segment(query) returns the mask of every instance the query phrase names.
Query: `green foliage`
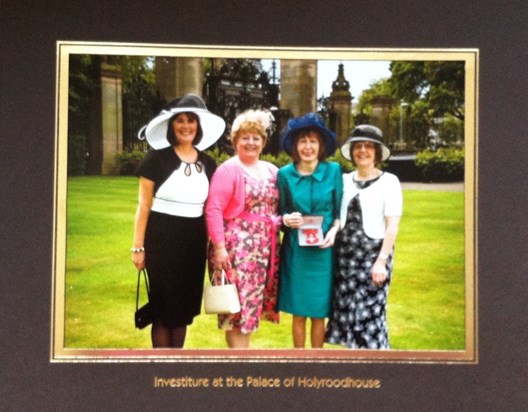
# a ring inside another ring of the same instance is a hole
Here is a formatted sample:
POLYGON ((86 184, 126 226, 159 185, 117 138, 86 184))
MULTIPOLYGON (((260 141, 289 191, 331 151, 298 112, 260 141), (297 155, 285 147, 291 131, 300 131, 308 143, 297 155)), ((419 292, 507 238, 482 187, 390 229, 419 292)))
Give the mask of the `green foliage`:
POLYGON ((93 70, 92 58, 88 55, 71 54, 69 63, 70 67, 69 74, 68 103, 68 133, 70 138, 75 139, 79 136, 89 136, 91 105, 92 94, 94 89, 93 70))
POLYGON ((223 63, 219 70, 221 74, 230 76, 234 79, 237 79, 246 82, 252 82, 257 81, 261 74, 262 70, 262 64, 260 59, 226 59, 223 63))
POLYGON ((367 115, 371 115, 372 113, 371 101, 374 97, 379 96, 392 96, 393 94, 392 88, 389 79, 384 78, 372 83, 368 89, 363 91, 359 98, 358 105, 356 110, 359 112, 363 112, 367 115))
POLYGON ((413 102, 423 97, 427 91, 428 83, 424 70, 425 62, 421 61, 414 61, 410 62, 402 61, 393 61, 390 65, 391 77, 389 81, 393 92, 393 96, 397 101, 402 100, 409 102, 413 102))
POLYGON ((457 118, 453 116, 448 114, 443 119, 440 125, 439 130, 439 136, 442 141, 452 144, 463 140, 463 134, 464 122, 457 118))
POLYGON ((355 167, 351 161, 343 157, 340 150, 338 149, 335 154, 327 159, 328 161, 332 161, 337 163, 340 164, 343 173, 348 173, 352 171, 355 167))
POLYGON ((259 156, 261 160, 264 160, 274 164, 275 165, 279 168, 280 168, 292 162, 292 160, 290 156, 285 152, 284 151, 280 151, 278 155, 276 156, 272 154, 267 154, 259 156))
MULTIPOLYGON (((132 177, 90 177, 69 178, 67 198, 67 229, 64 340, 66 348, 100 349, 105 348, 151 348, 150 329, 136 330, 133 324, 137 272, 130 260, 130 248, 133 235, 134 216, 137 205, 138 180, 132 177)), ((464 261, 464 204, 463 193, 405 190, 404 195, 404 211, 396 244, 395 263, 388 305, 389 332, 392 348, 399 350, 463 350, 465 346, 464 293, 465 282, 464 261)), ((203 348, 226 348, 224 335, 216 326, 216 316, 201 314, 188 329, 186 349, 203 348)), ((277 325, 264 321, 252 338, 252 347, 267 349, 291 348, 291 315, 281 314, 281 323, 277 325)))
MULTIPOLYGON (((123 131, 123 141, 125 147, 137 140, 136 136, 138 131, 159 109, 160 104, 152 60, 146 57, 138 56, 107 56, 110 63, 119 66, 122 76, 123 131)), ((68 94, 68 139, 75 139, 78 135, 90 136, 90 124, 92 120, 92 102, 93 96, 98 87, 103 56, 95 55, 80 55, 72 54, 70 58, 69 83, 68 94)))
MULTIPOLYGON (((267 161, 275 165, 279 168, 291 162, 291 159, 285 152, 281 151, 277 156, 270 154, 262 154, 260 157, 261 160, 267 161)), ((221 150, 217 148, 206 150, 206 153, 212 157, 216 161, 217 165, 221 165, 224 162, 232 157, 232 155, 228 153, 220 151, 221 150)))
POLYGON ((73 135, 69 138, 68 149, 68 165, 67 169, 68 176, 77 176, 85 174, 87 148, 86 145, 86 140, 85 136, 79 135, 73 135))
POLYGON ((121 152, 116 155, 116 161, 118 170, 120 175, 133 175, 137 167, 145 155, 145 152, 138 150, 126 150, 121 152))
MULTIPOLYGON (((267 161, 271 163, 280 168, 292 162, 291 158, 286 152, 282 151, 278 155, 268 154, 262 154, 260 157, 261 160, 267 161)), ((336 162, 340 164, 344 172, 350 172, 354 167, 350 161, 342 157, 341 153, 338 149, 334 156, 328 158, 327 160, 336 162)), ((218 165, 222 164, 225 161, 232 157, 229 153, 221 152, 218 148, 214 148, 216 149, 208 150, 205 152, 214 158, 218 165)))
POLYGON ((152 58, 136 56, 119 56, 118 63, 122 69, 123 83, 123 91, 122 95, 123 103, 123 138, 125 147, 133 146, 137 141, 137 134, 143 125, 147 124, 154 115, 159 112, 163 104, 160 99, 156 82, 154 68, 154 64, 152 58))
POLYGON ((449 113, 462 121, 464 118, 464 95, 465 89, 464 85, 465 75, 464 63, 460 61, 428 61, 424 62, 416 61, 409 62, 403 61, 395 61, 390 64, 391 75, 390 82, 395 100, 402 100, 412 104, 418 100, 426 101, 433 117, 442 117, 449 113))
POLYGON ((205 150, 205 153, 212 157, 215 161, 217 165, 218 166, 233 156, 229 155, 231 154, 221 151, 219 148, 215 147, 217 148, 205 150))
POLYGON ((427 150, 418 153, 415 162, 418 167, 421 171, 422 175, 424 181, 437 182, 462 181, 464 180, 464 152, 462 149, 452 148, 441 148, 435 151, 427 150))

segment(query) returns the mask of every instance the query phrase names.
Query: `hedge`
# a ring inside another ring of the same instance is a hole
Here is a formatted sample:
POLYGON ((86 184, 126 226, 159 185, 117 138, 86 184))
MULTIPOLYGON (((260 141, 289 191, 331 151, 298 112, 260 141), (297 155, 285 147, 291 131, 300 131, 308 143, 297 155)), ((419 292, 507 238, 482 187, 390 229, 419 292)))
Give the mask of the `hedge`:
POLYGON ((432 182, 442 182, 463 181, 464 177, 464 153, 463 149, 453 148, 441 148, 435 151, 427 150, 418 153, 415 162, 421 172, 423 181, 432 182))

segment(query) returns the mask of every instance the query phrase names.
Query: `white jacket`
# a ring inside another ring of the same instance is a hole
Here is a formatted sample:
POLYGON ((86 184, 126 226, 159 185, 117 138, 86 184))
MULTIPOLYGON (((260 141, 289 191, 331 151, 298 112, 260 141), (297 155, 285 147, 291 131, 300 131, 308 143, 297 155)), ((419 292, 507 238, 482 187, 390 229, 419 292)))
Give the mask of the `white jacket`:
POLYGON ((363 228, 368 237, 375 239, 384 239, 386 227, 385 216, 402 216, 403 200, 401 185, 398 178, 393 174, 386 172, 383 173, 376 182, 364 189, 358 189, 353 181, 356 171, 343 175, 343 194, 340 214, 341 228, 345 227, 348 206, 351 200, 359 193, 359 198, 362 212, 363 228))

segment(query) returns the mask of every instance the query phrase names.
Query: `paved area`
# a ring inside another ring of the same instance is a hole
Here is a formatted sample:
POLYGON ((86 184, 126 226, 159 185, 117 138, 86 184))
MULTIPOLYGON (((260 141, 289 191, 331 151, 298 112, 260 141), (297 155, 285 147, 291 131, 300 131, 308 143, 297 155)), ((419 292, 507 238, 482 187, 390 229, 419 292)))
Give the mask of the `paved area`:
POLYGON ((464 192, 464 182, 444 183, 432 183, 410 182, 402 182, 402 189, 419 190, 430 190, 445 191, 449 191, 464 192))

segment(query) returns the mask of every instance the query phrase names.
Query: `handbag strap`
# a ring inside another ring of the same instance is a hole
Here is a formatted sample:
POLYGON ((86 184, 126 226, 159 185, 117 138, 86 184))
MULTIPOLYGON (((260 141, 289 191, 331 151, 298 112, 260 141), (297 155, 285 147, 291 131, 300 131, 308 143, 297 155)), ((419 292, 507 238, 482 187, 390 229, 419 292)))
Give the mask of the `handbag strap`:
MULTIPOLYGON (((227 277, 226 273, 224 269, 221 269, 221 274, 220 278, 221 282, 220 285, 230 284, 227 281, 227 277)), ((215 270, 215 271, 212 278, 214 280, 216 280, 216 274, 218 271, 219 270, 215 270)), ((214 282, 214 285, 216 285, 216 282, 214 282)), ((210 283, 213 284, 213 282, 210 283)))
POLYGON ((145 285, 147 293, 148 298, 150 299, 150 290, 148 278, 146 271, 146 269, 141 269, 143 270, 138 270, 137 286, 136 301, 136 310, 138 310, 139 306, 139 302, 141 273, 143 273, 145 281, 145 285))

